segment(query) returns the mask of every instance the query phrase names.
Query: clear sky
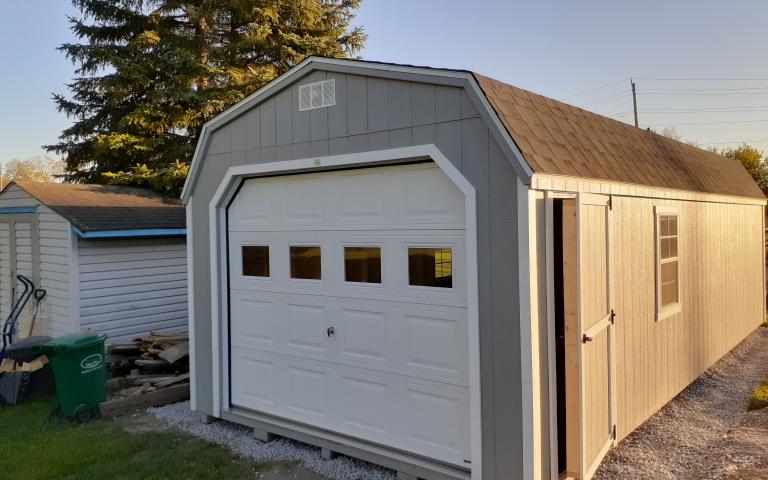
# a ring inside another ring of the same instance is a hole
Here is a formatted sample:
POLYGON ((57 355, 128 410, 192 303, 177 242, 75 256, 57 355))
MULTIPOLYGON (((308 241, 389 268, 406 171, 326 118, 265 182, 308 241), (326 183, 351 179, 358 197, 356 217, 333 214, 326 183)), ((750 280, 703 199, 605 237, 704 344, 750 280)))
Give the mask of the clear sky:
MULTIPOLYGON (((638 2, 608 0, 509 1, 505 0, 364 0, 355 22, 364 26, 370 36, 362 58, 411 64, 472 69, 485 75, 625 121, 632 122, 629 77, 636 78, 641 127, 675 126, 682 137, 716 147, 733 146, 745 140, 768 151, 768 2, 757 0, 726 2, 719 0, 645 0, 638 2)), ((66 0, 4 0, 0 37, 0 162, 44 153, 40 145, 53 143, 70 121, 56 111, 50 93, 67 91, 65 85, 73 75, 72 66, 55 47, 73 39, 65 15, 76 13, 66 0)))

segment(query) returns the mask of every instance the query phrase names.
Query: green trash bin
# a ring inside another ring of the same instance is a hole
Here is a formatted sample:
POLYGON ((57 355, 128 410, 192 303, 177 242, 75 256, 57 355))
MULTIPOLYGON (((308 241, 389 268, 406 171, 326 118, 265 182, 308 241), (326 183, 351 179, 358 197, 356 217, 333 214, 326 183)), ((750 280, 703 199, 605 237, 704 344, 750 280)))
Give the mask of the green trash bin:
POLYGON ((106 400, 106 386, 107 374, 105 366, 105 346, 106 334, 72 334, 56 338, 41 347, 43 353, 47 355, 51 361, 55 380, 58 409, 59 414, 82 423, 90 420, 99 415, 99 404, 106 400))

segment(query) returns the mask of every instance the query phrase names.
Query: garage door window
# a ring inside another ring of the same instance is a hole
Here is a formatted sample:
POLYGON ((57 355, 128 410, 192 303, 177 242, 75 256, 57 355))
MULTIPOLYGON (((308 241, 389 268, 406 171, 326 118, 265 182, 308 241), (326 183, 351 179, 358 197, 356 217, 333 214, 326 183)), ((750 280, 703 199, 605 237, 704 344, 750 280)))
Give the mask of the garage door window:
POLYGON ((452 288, 452 249, 448 248, 419 248, 408 248, 409 276, 409 284, 415 286, 421 286, 445 288, 452 288))
POLYGON ((290 273, 292 279, 321 280, 321 247, 317 246, 290 246, 290 273))
POLYGON ((242 247, 242 274, 245 276, 266 277, 270 277, 269 254, 269 246, 260 246, 246 245, 242 247))
POLYGON ((345 273, 345 278, 347 282, 356 282, 381 284, 381 249, 378 247, 344 247, 345 273))

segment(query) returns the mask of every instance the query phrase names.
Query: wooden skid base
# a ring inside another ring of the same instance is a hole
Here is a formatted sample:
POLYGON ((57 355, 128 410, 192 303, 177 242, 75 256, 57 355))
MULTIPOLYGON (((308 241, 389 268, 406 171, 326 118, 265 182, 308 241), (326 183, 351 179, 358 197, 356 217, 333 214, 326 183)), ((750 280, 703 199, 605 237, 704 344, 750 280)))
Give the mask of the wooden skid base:
POLYGON ((190 388, 188 383, 183 385, 178 385, 132 397, 111 400, 101 403, 99 407, 102 416, 108 418, 115 417, 139 409, 173 403, 189 399, 190 393, 190 388))

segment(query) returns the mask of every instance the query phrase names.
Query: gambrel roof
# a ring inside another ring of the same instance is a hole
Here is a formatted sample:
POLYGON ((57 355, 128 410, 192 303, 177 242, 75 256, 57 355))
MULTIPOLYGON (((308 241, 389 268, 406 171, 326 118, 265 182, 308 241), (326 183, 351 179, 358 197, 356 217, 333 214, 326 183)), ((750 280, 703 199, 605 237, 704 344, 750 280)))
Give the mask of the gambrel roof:
POLYGON ((613 181, 658 187, 709 193, 760 198, 765 196, 748 173, 738 161, 567 104, 474 73, 484 93, 534 172, 613 181))
POLYGON ((443 69, 367 61, 309 57, 289 71, 204 125, 182 197, 185 202, 189 198, 211 133, 249 109, 314 70, 327 70, 374 76, 388 75, 416 82, 432 81, 461 86, 474 92, 487 116, 498 129, 513 155, 512 165, 527 184, 535 173, 601 180, 669 189, 764 199, 763 193, 738 161, 554 100, 466 70, 443 69))

